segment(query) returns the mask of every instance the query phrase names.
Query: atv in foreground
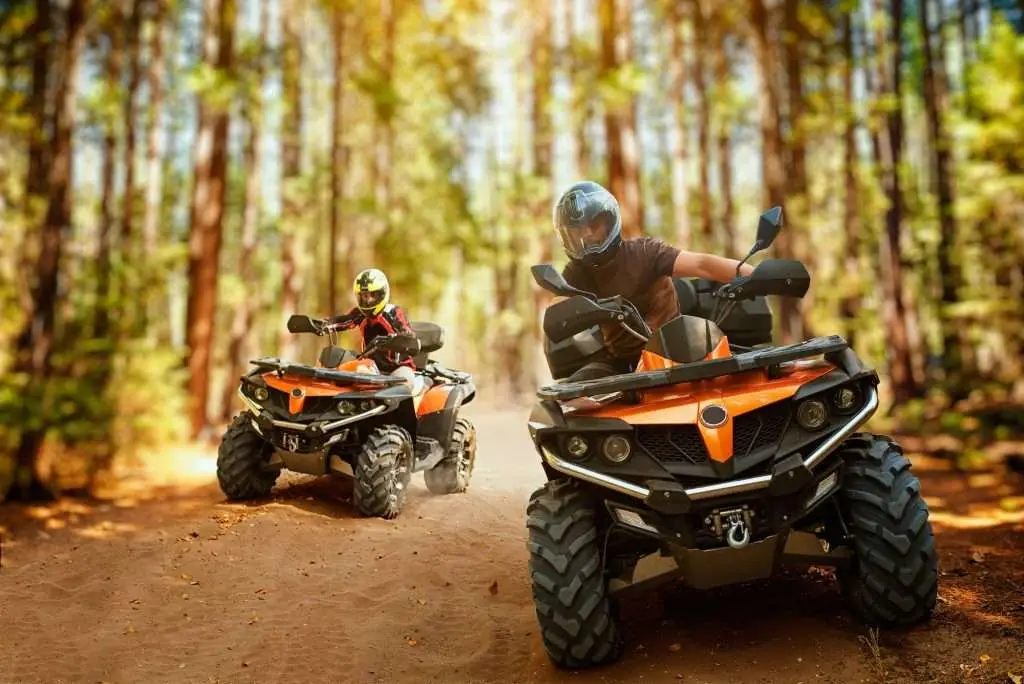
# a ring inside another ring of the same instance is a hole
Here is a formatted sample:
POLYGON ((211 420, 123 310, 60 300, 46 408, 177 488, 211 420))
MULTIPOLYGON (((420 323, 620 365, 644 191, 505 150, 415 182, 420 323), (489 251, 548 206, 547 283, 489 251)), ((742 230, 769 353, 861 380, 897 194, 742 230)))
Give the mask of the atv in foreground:
POLYGON ((427 357, 443 345, 443 329, 431 323, 412 323, 416 335, 377 337, 361 354, 338 347, 336 333, 320 320, 294 314, 288 321, 289 332, 329 335, 329 344, 323 348, 316 367, 268 357, 251 360, 256 369, 242 377, 238 391, 247 409, 233 420, 220 445, 217 466, 219 485, 228 498, 235 500, 267 497, 282 469, 315 475, 336 474, 354 478, 353 502, 363 516, 396 517, 402 509, 412 473, 423 471, 427 488, 435 494, 460 493, 468 487, 475 461, 476 439, 474 424, 459 415, 460 407, 475 398, 475 387, 469 375, 444 368, 427 357), (415 358, 419 391, 414 393, 403 379, 380 373, 369 356, 382 349, 415 358))
MULTIPOLYGON (((878 377, 839 336, 819 337, 787 346, 771 346, 770 335, 747 334, 752 346, 733 344, 722 329, 744 328, 729 318, 739 305, 771 295, 803 297, 811 278, 800 261, 765 260, 749 275, 715 288, 710 316, 682 314, 652 333, 632 303, 620 297, 602 299, 569 286, 552 266, 533 266, 536 283, 565 299, 546 309, 543 327, 559 357, 551 365, 555 379, 563 378, 594 355, 593 326, 611 322, 647 341, 637 368, 631 373, 580 382, 560 382, 541 388, 528 425, 549 482, 531 495, 527 510, 529 565, 536 614, 548 656, 561 667, 576 668, 606 663, 619 658, 623 647, 615 604, 620 598, 677 580, 699 589, 768 578, 781 566, 833 566, 852 609, 870 625, 910 625, 930 617, 937 597, 936 552, 926 504, 900 445, 886 437, 856 432, 876 412, 878 377)), ((761 216, 753 254, 770 246, 782 226, 781 207, 761 216)), ((700 305, 696 284, 690 297, 681 297, 681 307, 700 305)))

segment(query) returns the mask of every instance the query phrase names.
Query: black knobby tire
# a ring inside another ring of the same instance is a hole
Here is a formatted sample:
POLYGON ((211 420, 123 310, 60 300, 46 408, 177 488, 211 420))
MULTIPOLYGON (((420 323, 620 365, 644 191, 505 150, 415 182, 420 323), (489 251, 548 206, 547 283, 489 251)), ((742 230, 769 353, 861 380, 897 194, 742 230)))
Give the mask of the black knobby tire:
POLYGON ((410 436, 404 429, 396 426, 384 426, 373 429, 356 458, 354 470, 353 502, 358 512, 363 516, 390 519, 397 517, 404 505, 410 477, 410 466, 412 458, 412 448, 410 436))
POLYGON ((424 480, 429 491, 435 494, 448 494, 464 492, 469 486, 475 462, 477 444, 475 427, 469 419, 459 417, 453 427, 452 435, 445 458, 431 469, 424 472, 424 480))
POLYGON ((854 566, 839 573, 844 592, 854 611, 869 625, 890 627, 916 624, 928 618, 934 609, 937 596, 937 557, 927 504, 920 495, 920 481, 911 471, 911 465, 898 444, 883 436, 861 434, 849 439, 840 450, 847 467, 840 498, 847 526, 853 537, 856 558, 854 566))
POLYGON ((601 665, 617 660, 621 655, 623 646, 612 602, 608 599, 601 552, 602 544, 593 503, 574 483, 562 481, 549 483, 532 494, 527 509, 529 568, 536 615, 541 628, 543 644, 551 660, 560 668, 577 669, 601 665))
POLYGON ((248 413, 242 413, 235 417, 225 433, 218 450, 217 467, 217 475, 220 488, 230 500, 244 500, 268 497, 280 471, 265 471, 262 467, 269 459, 273 452, 273 447, 260 436, 252 425, 248 413))

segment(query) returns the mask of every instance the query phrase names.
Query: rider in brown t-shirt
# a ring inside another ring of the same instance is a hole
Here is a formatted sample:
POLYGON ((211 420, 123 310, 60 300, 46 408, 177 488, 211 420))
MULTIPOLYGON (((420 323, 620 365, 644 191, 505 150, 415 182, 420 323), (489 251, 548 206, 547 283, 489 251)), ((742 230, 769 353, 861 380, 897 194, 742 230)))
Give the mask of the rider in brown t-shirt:
MULTIPOLYGON (((657 238, 645 236, 629 240, 622 240, 619 205, 613 195, 596 182, 584 181, 573 185, 562 194, 554 206, 553 221, 555 229, 570 261, 562 272, 569 285, 594 293, 601 298, 620 295, 632 302, 653 331, 679 314, 679 305, 671 277, 695 277, 728 283, 735 275, 738 261, 706 254, 681 250, 657 238)), ((617 325, 609 324, 602 327, 606 350, 605 357, 587 364, 571 375, 570 381, 592 379, 634 370, 644 344, 617 325)), ((740 275, 749 275, 754 267, 744 264, 740 275)))

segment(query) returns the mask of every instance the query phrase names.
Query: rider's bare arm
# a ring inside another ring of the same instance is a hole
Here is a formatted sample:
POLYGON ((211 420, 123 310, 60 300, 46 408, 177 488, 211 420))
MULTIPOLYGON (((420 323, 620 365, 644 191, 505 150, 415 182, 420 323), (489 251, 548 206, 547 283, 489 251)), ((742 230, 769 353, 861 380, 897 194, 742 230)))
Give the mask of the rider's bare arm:
MULTIPOLYGON (((685 278, 702 278, 718 282, 730 282, 735 276, 739 261, 714 255, 682 250, 674 262, 673 276, 685 278)), ((741 275, 746 276, 752 274, 753 268, 750 264, 744 264, 740 271, 741 275)))

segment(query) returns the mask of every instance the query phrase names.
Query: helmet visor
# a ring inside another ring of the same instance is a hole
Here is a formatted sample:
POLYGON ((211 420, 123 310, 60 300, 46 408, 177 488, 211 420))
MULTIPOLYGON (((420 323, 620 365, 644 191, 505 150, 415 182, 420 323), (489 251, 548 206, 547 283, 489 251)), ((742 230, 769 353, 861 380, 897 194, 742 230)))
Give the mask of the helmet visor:
POLYGON ((608 211, 602 211, 588 221, 569 221, 557 220, 556 225, 560 240, 567 254, 574 259, 585 255, 602 252, 612 237, 615 224, 614 216, 608 211))
POLYGON ((360 291, 357 295, 357 306, 362 309, 366 310, 370 310, 376 307, 382 303, 386 294, 384 289, 373 291, 360 291))

